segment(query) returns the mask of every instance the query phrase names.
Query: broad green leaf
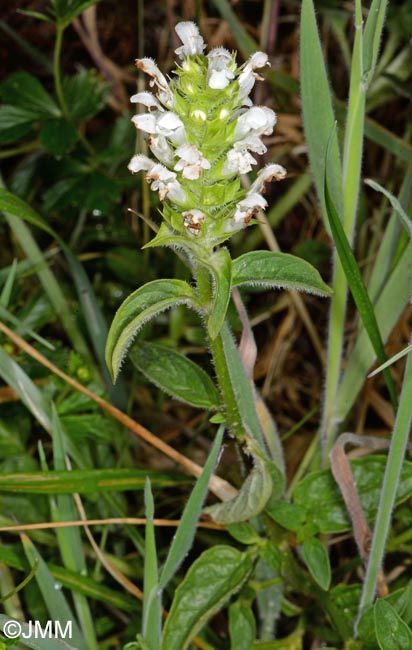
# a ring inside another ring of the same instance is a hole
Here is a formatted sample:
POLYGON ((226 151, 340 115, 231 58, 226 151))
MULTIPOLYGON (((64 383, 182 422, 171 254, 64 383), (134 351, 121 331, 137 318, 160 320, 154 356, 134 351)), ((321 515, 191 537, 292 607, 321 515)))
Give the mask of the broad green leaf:
POLYGON ((151 381, 171 396, 198 408, 215 409, 219 408, 220 399, 218 392, 211 379, 202 368, 175 350, 161 345, 150 343, 139 342, 130 352, 130 358, 133 364, 151 381))
POLYGON ((192 546, 197 524, 203 503, 207 493, 209 481, 214 470, 220 450, 225 427, 222 424, 218 431, 207 461, 201 475, 197 481, 187 503, 181 518, 179 526, 173 540, 159 579, 159 585, 162 590, 165 587, 175 574, 192 546))
POLYGON ((212 274, 214 279, 213 298, 211 309, 207 324, 209 336, 214 340, 219 333, 224 322, 230 298, 231 284, 232 264, 230 254, 226 248, 221 248, 210 257, 208 267, 212 274))
POLYGON ((269 514, 271 518, 284 528, 291 531, 298 531, 303 525, 306 518, 306 511, 301 507, 294 503, 289 503, 286 501, 277 501, 270 505, 266 510, 267 514, 269 514))
POLYGON ((26 202, 14 194, 0 187, 0 210, 9 213, 42 229, 51 235, 54 236, 53 232, 44 220, 39 216, 37 212, 30 207, 26 202))
POLYGON ((153 521, 154 515, 154 501, 149 478, 147 476, 145 486, 145 514, 146 518, 145 539, 144 568, 144 590, 142 631, 142 635, 151 649, 158 650, 160 643, 162 614, 161 605, 160 591, 158 587, 158 565, 155 535, 155 529, 153 521))
MULTIPOLYGON (((294 495, 294 502, 306 510, 308 523, 313 523, 322 534, 334 533, 347 531, 351 529, 351 524, 338 487, 329 469, 311 473, 300 482, 296 488, 294 495)), ((386 463, 386 456, 372 455, 351 461, 351 467, 360 500, 366 517, 369 521, 373 521, 377 511, 382 485, 382 481, 386 463)), ((412 496, 412 462, 404 461, 396 501, 397 505, 412 496)))
POLYGON ((87 645, 78 626, 65 596, 62 591, 56 588, 56 582, 43 559, 31 541, 26 535, 22 535, 22 542, 24 551, 31 567, 35 561, 39 562, 35 577, 37 583, 39 587, 51 619, 54 621, 59 621, 63 629, 70 620, 72 623, 72 636, 71 641, 78 650, 88 650, 87 645))
POLYGON ((231 650, 251 650, 256 637, 256 626, 255 617, 250 605, 244 604, 239 600, 238 600, 229 606, 229 630, 231 646, 231 650))
POLYGON ((5 105, 0 106, 0 121, 1 125, 0 136, 0 144, 4 144, 13 142, 19 139, 31 131, 32 124, 37 117, 27 109, 17 107, 4 104, 5 105))
POLYGON ((220 610, 230 597, 238 591, 250 574, 253 566, 252 557, 247 553, 243 553, 229 546, 217 545, 206 551, 192 564, 185 577, 176 590, 172 605, 163 632, 161 650, 186 650, 191 640, 202 627, 216 612, 220 610))
MULTIPOLYGON (((313 0, 302 0, 300 42, 300 64, 301 92, 304 127, 310 163, 326 226, 327 226, 326 210, 324 194, 325 158, 329 137, 335 123, 335 119, 332 104, 332 95, 329 84, 317 26, 313 0)), ((328 163, 330 167, 329 173, 331 192, 335 205, 339 211, 342 205, 342 176, 338 145, 335 139, 328 163)))
POLYGON ((53 5, 54 10, 58 27, 62 30, 68 26, 73 20, 89 7, 97 3, 100 0, 54 0, 53 5))
MULTIPOLYGON (((352 295, 379 362, 381 364, 386 363, 386 356, 375 312, 354 255, 329 191, 328 179, 329 173, 326 167, 324 183, 325 200, 327 215, 341 265, 343 269, 352 295)), ((392 405, 395 411, 397 407, 396 392, 390 370, 386 368, 383 373, 391 399, 392 405)))
POLYGON ((212 517, 215 522, 224 525, 246 521, 259 514, 263 511, 272 493, 273 487, 272 478, 269 469, 269 462, 261 460, 258 456, 254 456, 254 466, 241 488, 237 496, 232 500, 207 507, 204 512, 212 517))
POLYGON ((106 347, 106 361, 114 380, 116 378, 128 349, 136 335, 143 325, 163 311, 179 304, 185 304, 195 309, 200 309, 195 292, 187 283, 181 280, 156 280, 148 283, 131 294, 122 304, 116 313, 109 331, 106 347))
POLYGON ((247 522, 237 522, 239 523, 228 524, 226 528, 230 535, 239 542, 247 545, 256 543, 260 541, 260 537, 253 526, 247 522))
POLYGON ((163 488, 187 483, 188 479, 184 478, 179 479, 170 475, 152 470, 126 469, 108 469, 78 470, 69 470, 7 474, 0 475, 0 491, 14 493, 61 495, 78 493, 83 494, 143 490, 148 475, 153 486, 157 488, 163 488))
POLYGON ((233 286, 245 285, 260 286, 272 288, 281 288, 305 291, 324 296, 330 296, 333 292, 323 281, 318 271, 306 261, 293 255, 268 251, 255 251, 244 254, 233 261, 233 286))
POLYGON ((396 611, 386 600, 378 599, 374 606, 375 624, 375 630, 378 643, 381 650, 412 650, 412 633, 409 627, 401 618, 396 611))
POLYGON ((76 74, 64 80, 63 89, 64 95, 71 119, 76 120, 88 120, 100 110, 104 106, 105 88, 97 76, 94 70, 87 70, 83 69, 76 74))
POLYGON ((25 71, 20 71, 11 74, 1 85, 0 91, 3 102, 29 111, 33 113, 34 117, 59 117, 61 114, 59 107, 36 77, 25 71))
POLYGON ((42 126, 39 136, 42 144, 48 151, 56 156, 60 156, 71 151, 76 143, 78 136, 76 129, 72 124, 63 118, 52 120, 46 121, 42 126))
MULTIPOLYGON (((35 638, 34 633, 33 623, 31 624, 20 621, 22 634, 24 634, 24 646, 20 644, 15 648, 20 648, 25 647, 31 650, 80 650, 80 648, 85 646, 75 646, 71 640, 67 639, 49 638, 51 637, 41 638, 39 634, 37 639, 35 638)), ((10 616, 4 614, 0 614, 0 630, 3 630, 6 623, 10 620, 10 616)), ((65 625, 61 625, 62 632, 64 633, 66 629, 65 625)), ((8 646, 4 645, 5 650, 8 646)))
POLYGON ((302 555, 305 563, 311 575, 323 590, 327 591, 329 588, 331 580, 331 569, 328 554, 323 544, 315 537, 312 537, 305 540, 302 545, 302 555))

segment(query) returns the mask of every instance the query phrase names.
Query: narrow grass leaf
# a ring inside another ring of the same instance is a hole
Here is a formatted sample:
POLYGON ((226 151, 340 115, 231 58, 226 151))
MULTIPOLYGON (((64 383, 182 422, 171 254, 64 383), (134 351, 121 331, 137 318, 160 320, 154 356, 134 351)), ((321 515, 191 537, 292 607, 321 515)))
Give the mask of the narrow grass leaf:
POLYGON ((30 565, 33 566, 34 562, 38 561, 39 565, 35 576, 51 619, 54 621, 59 621, 63 629, 64 629, 69 621, 72 625, 72 636, 71 640, 74 646, 81 650, 88 650, 87 646, 64 594, 61 592, 60 587, 50 572, 46 564, 39 553, 36 548, 27 536, 23 534, 21 537, 24 551, 30 565))
MULTIPOLYGON (((411 301, 412 271, 409 251, 405 250, 397 265, 379 294, 374 306, 376 317, 378 321, 382 337, 386 339, 406 306, 411 301)), ((357 397, 364 383, 365 377, 376 356, 368 335, 363 328, 357 338, 356 343, 350 355, 340 384, 336 402, 336 416, 339 421, 343 421, 349 412, 357 397)))
POLYGON ((145 541, 144 568, 144 591, 143 610, 142 635, 150 648, 156 650, 160 647, 161 625, 161 618, 162 614, 161 605, 161 591, 159 588, 157 555, 155 535, 155 530, 153 522, 154 514, 154 502, 149 478, 147 477, 145 487, 145 512, 146 518, 145 541))
POLYGON ((42 345, 50 350, 54 350, 55 346, 47 340, 38 334, 33 329, 29 328, 13 315, 0 305, 0 318, 4 320, 9 322, 15 326, 17 332, 21 335, 26 333, 42 345))
POLYGON ((380 650, 412 650, 412 633, 409 627, 402 619, 391 604, 385 600, 379 598, 374 606, 374 619, 376 636, 380 650))
POLYGON ((270 288, 279 288, 304 291, 328 297, 334 292, 323 281, 318 271, 308 262, 293 255, 268 251, 253 251, 240 256, 233 263, 233 286, 239 286, 243 285, 260 286, 270 288))
POLYGON ((400 352, 391 357, 386 363, 381 366, 380 366, 368 375, 368 378, 371 378, 380 372, 386 367, 393 364, 394 363, 407 354, 412 351, 412 344, 410 344, 404 349, 400 352))
POLYGON ((8 275, 0 296, 0 307, 7 308, 16 276, 17 262, 16 257, 13 262, 8 275))
MULTIPOLYGON (((64 565, 69 569, 87 576, 87 568, 82 541, 80 527, 71 527, 69 528, 56 528, 56 535, 60 552, 64 565)), ((97 641, 92 617, 87 600, 83 594, 77 592, 73 593, 73 601, 88 649, 97 650, 97 641)), ((54 404, 52 404, 53 456, 54 467, 62 472, 66 466, 65 458, 66 454, 65 436, 54 404)), ((78 518, 78 513, 71 495, 59 495, 55 500, 51 498, 51 511, 54 522, 71 521, 78 518)))
MULTIPOLYGON (((329 84, 317 26, 313 0, 302 0, 301 17, 300 62, 301 91, 304 127, 310 163, 318 195, 322 206, 322 210, 326 227, 328 226, 324 193, 325 157, 329 136, 333 128, 335 120, 332 102, 332 95, 329 84)), ((330 181, 331 193, 335 204, 339 211, 342 205, 342 175, 338 145, 335 139, 332 148, 329 162, 330 168, 330 181)))
POLYGON ((115 315, 109 331, 106 347, 106 361, 113 378, 116 378, 127 351, 136 335, 143 325, 163 311, 183 303, 195 309, 200 309, 194 290, 185 282, 181 280, 154 280, 141 287, 131 294, 122 304, 115 315))
POLYGON ((363 67, 367 82, 369 82, 374 72, 379 52, 379 48, 383 29, 385 21, 385 17, 388 1, 386 0, 372 0, 369 10, 364 30, 363 63, 363 67))
MULTIPOLYGON (((325 203, 329 222, 338 255, 354 300, 365 328, 372 344, 379 362, 382 364, 386 362, 386 357, 382 340, 373 306, 371 302, 353 253, 329 191, 328 180, 328 168, 326 167, 324 182, 325 203)), ((383 372, 394 410, 396 411, 397 405, 396 393, 392 377, 389 370, 385 369, 383 372)))
POLYGON ((86 494, 143 490, 145 483, 146 476, 150 476, 151 483, 158 489, 187 483, 189 479, 185 477, 181 478, 154 470, 122 469, 96 469, 78 470, 71 470, 25 473, 4 474, 0 476, 0 490, 5 492, 35 494, 61 495, 77 493, 86 494))
POLYGON ((0 375, 5 382, 14 390, 21 400, 46 431, 50 432, 51 428, 51 424, 50 419, 51 415, 50 406, 39 390, 20 366, 6 353, 2 347, 0 347, 0 375))
POLYGON ((224 604, 233 594, 237 593, 250 574, 253 566, 252 556, 229 546, 217 545, 206 551, 192 564, 185 577, 176 590, 173 601, 163 632, 161 650, 186 650, 191 640, 204 625, 224 604))
POLYGON ((380 192, 388 199, 396 213, 399 217, 410 238, 412 239, 412 222, 403 208, 400 202, 394 195, 379 184, 371 179, 366 179, 364 183, 371 187, 376 191, 380 192))
POLYGON ((198 408, 213 409, 219 409, 220 400, 218 392, 209 376, 202 368, 186 357, 175 350, 158 344, 141 342, 133 347, 129 355, 132 362, 148 379, 168 394, 175 398, 198 408))
POLYGON ((159 585, 162 590, 165 587, 175 574, 188 552, 192 544, 196 531, 196 527, 207 492, 209 481, 215 467, 220 450, 224 432, 224 425, 220 425, 207 461, 201 475, 197 481, 184 510, 180 523, 171 545, 167 558, 160 574, 159 585))
POLYGON ((360 613, 366 607, 372 604, 375 594, 378 575, 383 560, 387 538, 390 527, 393 509, 396 502, 396 498, 403 486, 402 472, 406 464, 404 460, 412 423, 411 395, 412 391, 412 353, 409 353, 405 369, 399 406, 393 431, 380 496, 379 508, 376 517, 371 548, 360 605, 360 613))

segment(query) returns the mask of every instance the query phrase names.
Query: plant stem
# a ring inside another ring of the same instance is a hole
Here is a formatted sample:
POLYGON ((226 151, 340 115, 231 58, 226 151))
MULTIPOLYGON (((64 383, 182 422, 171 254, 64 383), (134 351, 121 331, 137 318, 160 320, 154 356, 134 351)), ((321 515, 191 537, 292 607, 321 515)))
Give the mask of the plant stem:
POLYGON ((378 575, 382 563, 394 505, 412 422, 412 410, 410 400, 412 392, 412 353, 408 353, 400 401, 386 466, 373 536, 371 550, 359 608, 359 615, 372 604, 375 594, 378 575))

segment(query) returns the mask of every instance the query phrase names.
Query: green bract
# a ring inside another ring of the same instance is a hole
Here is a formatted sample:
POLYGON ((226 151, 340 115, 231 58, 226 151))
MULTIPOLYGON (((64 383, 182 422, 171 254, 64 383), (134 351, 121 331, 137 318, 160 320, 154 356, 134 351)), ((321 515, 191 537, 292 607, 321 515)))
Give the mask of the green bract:
POLYGON ((268 205, 262 194, 265 183, 273 179, 279 180, 285 177, 286 171, 280 165, 272 164, 262 169, 248 191, 241 187, 239 176, 249 172, 257 162, 253 154, 263 154, 267 150, 260 137, 272 134, 277 115, 269 108, 252 105, 249 94, 259 76, 255 70, 268 65, 268 56, 262 52, 255 52, 245 65, 238 67, 233 53, 221 47, 213 49, 206 55, 202 54, 205 46, 195 24, 190 22, 177 24, 176 30, 184 45, 176 50, 181 61, 170 84, 150 58, 137 59, 136 66, 151 77, 150 85, 155 88, 155 94, 144 92, 134 95, 130 101, 145 105, 147 112, 133 116, 134 125, 146 134, 151 151, 157 160, 138 153, 130 160, 129 169, 134 173, 144 171, 153 191, 157 191, 164 204, 163 215, 171 230, 167 245, 173 245, 173 236, 183 237, 187 240, 197 239, 203 248, 210 250, 248 224, 255 213, 268 205))

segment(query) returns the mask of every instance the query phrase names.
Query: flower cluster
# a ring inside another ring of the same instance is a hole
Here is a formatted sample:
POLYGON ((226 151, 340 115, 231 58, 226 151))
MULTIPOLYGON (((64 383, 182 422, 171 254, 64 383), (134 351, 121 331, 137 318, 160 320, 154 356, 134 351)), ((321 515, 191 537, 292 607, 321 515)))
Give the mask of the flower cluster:
POLYGON ((132 96, 131 101, 142 105, 148 110, 133 117, 134 125, 146 134, 149 147, 157 161, 141 154, 134 155, 128 166, 133 173, 144 171, 148 181, 164 203, 163 213, 172 233, 194 237, 212 246, 227 239, 232 233, 247 225, 258 210, 268 206, 263 195, 267 181, 284 179, 286 172, 279 164, 270 164, 262 169, 248 191, 241 187, 239 175, 249 173, 258 162, 253 154, 264 154, 267 150, 261 136, 272 134, 276 121, 276 114, 267 107, 253 106, 249 95, 257 79, 261 79, 257 71, 269 64, 267 54, 256 51, 243 66, 237 66, 234 54, 222 47, 215 48, 204 56, 205 45, 196 25, 191 22, 181 22, 175 28, 183 45, 175 51, 181 61, 175 72, 176 76, 169 83, 152 59, 144 58, 136 61, 137 67, 148 75, 155 94, 144 92, 132 96))

